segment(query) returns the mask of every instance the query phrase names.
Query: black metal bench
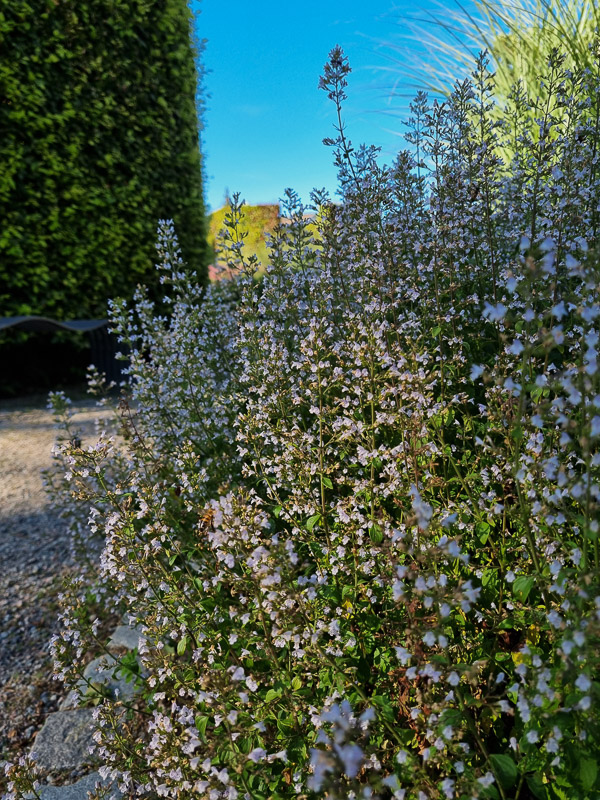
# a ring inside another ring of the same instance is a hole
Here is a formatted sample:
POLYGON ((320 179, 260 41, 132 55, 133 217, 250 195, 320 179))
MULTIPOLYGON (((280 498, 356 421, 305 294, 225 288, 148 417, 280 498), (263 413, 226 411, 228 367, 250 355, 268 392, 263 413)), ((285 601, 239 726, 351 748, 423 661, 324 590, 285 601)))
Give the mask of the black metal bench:
POLYGON ((117 345, 116 338, 109 330, 109 323, 107 319, 93 320, 74 320, 60 321, 45 317, 37 316, 0 317, 0 331, 11 329, 35 332, 45 332, 66 331, 88 334, 91 350, 91 362, 98 370, 106 375, 107 380, 118 382, 121 378, 121 363, 116 360, 117 345))

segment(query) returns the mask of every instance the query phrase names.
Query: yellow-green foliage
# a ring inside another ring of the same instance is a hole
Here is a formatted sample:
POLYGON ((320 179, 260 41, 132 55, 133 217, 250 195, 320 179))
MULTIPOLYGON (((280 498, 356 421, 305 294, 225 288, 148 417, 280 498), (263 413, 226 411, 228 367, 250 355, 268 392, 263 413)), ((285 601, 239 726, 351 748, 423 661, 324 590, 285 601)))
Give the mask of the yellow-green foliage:
MULTIPOLYGON (((253 206, 243 205, 243 212, 239 226, 240 233, 246 234, 244 241, 244 255, 246 259, 253 255, 257 257, 259 264, 256 275, 262 275, 269 261, 268 247, 266 241, 267 235, 272 234, 278 224, 288 222, 285 217, 280 217, 280 209, 278 205, 270 204, 262 204, 253 206)), ((218 240, 219 234, 225 227, 225 219, 230 210, 229 204, 209 215, 208 228, 208 243, 213 255, 212 264, 209 268, 209 278, 216 279, 220 276, 219 266, 225 266, 226 258, 218 252, 219 248, 218 240)), ((317 226, 314 221, 310 221, 307 226, 307 232, 311 234, 316 242, 318 238, 317 226)), ((306 218, 313 219, 313 215, 307 213, 306 218)))
MULTIPOLYGON (((244 252, 247 256, 255 254, 263 269, 268 261, 268 256, 265 235, 272 233, 279 220, 279 205, 248 205, 243 208, 244 215, 239 229, 247 235, 244 241, 244 252)), ((226 205, 220 209, 212 213, 209 218, 208 242, 213 252, 216 250, 219 231, 223 229, 225 218, 230 206, 226 205)), ((222 259, 215 256, 213 264, 221 263, 222 259)))

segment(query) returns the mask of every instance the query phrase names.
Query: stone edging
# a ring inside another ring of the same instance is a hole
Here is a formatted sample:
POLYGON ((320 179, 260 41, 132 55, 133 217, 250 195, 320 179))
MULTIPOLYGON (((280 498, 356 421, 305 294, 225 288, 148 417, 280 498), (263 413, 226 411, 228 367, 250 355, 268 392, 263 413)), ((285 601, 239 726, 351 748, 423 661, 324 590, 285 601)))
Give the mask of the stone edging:
MULTIPOLYGON (((93 744, 93 708, 79 707, 79 701, 87 688, 88 682, 81 680, 77 689, 71 690, 61 704, 58 711, 49 714, 30 751, 30 756, 45 773, 62 770, 74 770, 92 765, 90 750, 93 744)), ((39 793, 41 800, 87 800, 89 793, 100 787, 113 798, 123 798, 122 794, 113 782, 104 779, 95 770, 81 778, 74 783, 60 786, 48 784, 40 786, 39 793)), ((117 659, 110 652, 91 661, 84 670, 84 677, 87 681, 99 684, 114 697, 118 693, 119 698, 130 699, 135 693, 134 683, 112 675, 117 659)), ((120 624, 113 632, 108 644, 108 651, 134 650, 144 638, 139 629, 120 624)), ((34 794, 27 794, 25 800, 33 800, 34 794)))

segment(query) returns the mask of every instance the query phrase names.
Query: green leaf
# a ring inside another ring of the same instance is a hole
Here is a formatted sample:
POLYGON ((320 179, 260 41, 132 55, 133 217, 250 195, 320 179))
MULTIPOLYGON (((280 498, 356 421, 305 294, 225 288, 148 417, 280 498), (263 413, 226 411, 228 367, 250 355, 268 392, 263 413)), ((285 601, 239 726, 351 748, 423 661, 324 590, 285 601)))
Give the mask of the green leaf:
POLYGON ((277 722, 277 727, 280 732, 286 736, 290 734, 294 731, 294 724, 292 719, 279 719, 277 722))
POLYGON ((497 576, 497 570, 494 568, 489 568, 484 571, 481 578, 482 586, 485 587, 490 583, 493 587, 496 582, 497 576))
POLYGON ((550 787, 549 792, 553 800, 574 800, 571 790, 568 795, 562 788, 555 784, 550 787))
POLYGON ((491 754, 490 758, 494 771, 503 788, 510 789, 516 782, 518 775, 518 771, 517 766, 511 756, 504 754, 491 754))
POLYGON ((598 532, 593 530, 586 524, 585 523, 584 533, 586 538, 592 541, 596 541, 598 538, 598 532))
POLYGON ((205 736, 206 730, 209 720, 208 716, 197 716, 195 719, 195 725, 201 736, 205 736))
POLYGON ((597 761, 589 758, 581 758, 579 765, 580 778, 583 788, 587 791, 593 787, 596 781, 598 773, 598 766, 597 761))
POLYGON ((499 630, 510 630, 514 629, 514 621, 510 618, 508 618, 504 620, 497 626, 498 631, 499 630))
POLYGON ((328 476, 323 476, 322 478, 322 482, 327 488, 332 489, 333 489, 333 485, 331 480, 328 476))
POLYGON ((387 697, 380 695, 373 695, 371 698, 372 705, 376 706, 378 710, 378 716, 379 716, 389 722, 395 722, 395 714, 392 705, 387 697))
POLYGON ((273 513, 275 517, 275 518, 279 518, 280 515, 283 507, 282 505, 278 505, 273 509, 273 513))
POLYGON ((301 679, 297 676, 295 676, 292 681, 291 686, 293 691, 297 691, 302 687, 302 683, 301 679))
POLYGON ((303 760, 307 754, 306 742, 303 736, 294 736, 288 743, 286 749, 291 760, 296 762, 303 760))
POLYGON ((442 715, 441 720, 441 724, 445 726, 450 725, 454 727, 458 727, 463 720, 463 715, 461 711, 457 709, 450 708, 445 710, 442 715))
POLYGON ((511 433, 511 438, 517 443, 521 442, 524 436, 522 426, 517 424, 513 429, 511 433))
POLYGON ((127 683, 135 681, 140 673, 140 665, 136 657, 137 651, 137 647, 135 650, 127 652, 125 655, 120 658, 120 667, 118 671, 118 675, 124 678, 127 683))
POLYGON ((380 544, 383 540, 383 533, 379 525, 373 523, 369 529, 369 536, 371 541, 375 544, 380 544))
POLYGON ((530 776, 526 776, 526 781, 529 789, 537 800, 548 800, 548 789, 541 779, 538 775, 532 775, 530 776))
POLYGON ((265 701, 268 703, 273 701, 281 696, 281 690, 269 689, 265 697, 265 701))
POLYGON ((344 585, 342 588, 342 600, 344 600, 349 596, 353 598, 355 594, 356 590, 354 586, 352 585, 344 585))
POLYGON ((514 581, 512 585, 512 591, 514 596, 522 602, 526 601, 534 585, 534 578, 530 576, 519 576, 514 581))
POLYGON ((187 636, 185 636, 178 642, 177 647, 177 654, 181 656, 185 653, 187 647, 188 641, 187 636))
POLYGON ((306 529, 311 533, 315 526, 321 519, 321 513, 316 514, 309 517, 306 523, 306 529))
POLYGON ((495 786, 494 785, 486 787, 480 791, 479 797, 484 798, 491 800, 500 800, 500 796, 495 786))

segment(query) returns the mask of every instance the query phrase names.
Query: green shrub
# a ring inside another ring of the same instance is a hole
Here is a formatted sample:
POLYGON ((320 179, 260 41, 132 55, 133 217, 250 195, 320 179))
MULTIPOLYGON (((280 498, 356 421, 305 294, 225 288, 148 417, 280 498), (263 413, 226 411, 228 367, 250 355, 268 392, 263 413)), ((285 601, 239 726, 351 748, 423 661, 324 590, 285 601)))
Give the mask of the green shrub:
POLYGON ((138 281, 157 288, 154 241, 157 219, 166 216, 173 218, 181 231, 180 242, 188 265, 200 283, 206 280, 207 253, 196 104, 197 78, 190 35, 190 15, 185 0, 0 0, 0 221, 0 315, 43 314, 63 319, 71 317, 105 317, 107 298, 130 297, 138 281))
MULTIPOLYGON (((334 141, 343 203, 334 207, 321 192, 311 199, 319 214, 316 240, 293 192, 273 241, 266 275, 258 284, 238 242, 241 211, 236 197, 228 219, 231 261, 242 266, 240 277, 202 289, 183 277, 170 225, 161 225, 160 246, 174 310, 169 320, 158 317, 141 291, 131 309, 120 303, 114 322, 131 349, 131 402, 122 404, 123 458, 108 438, 93 449, 64 448, 55 487, 78 520, 92 506, 90 530, 104 544, 99 575, 74 587, 55 648, 57 674, 72 685, 79 679, 88 647, 105 645, 85 605, 91 592, 144 627, 145 641, 122 665, 139 692, 133 702, 97 696, 97 750, 104 775, 116 777, 129 796, 224 799, 310 798, 426 800, 595 800, 599 797, 600 700, 600 388, 599 215, 600 71, 566 73, 555 55, 546 67, 558 110, 540 117, 536 139, 524 113, 514 162, 506 167, 496 153, 503 143, 490 112, 494 84, 481 57, 470 82, 459 85, 447 104, 429 104, 421 94, 412 106, 411 138, 424 160, 403 151, 391 166, 379 166, 377 148, 353 149, 342 128, 334 141)), ((349 68, 340 48, 333 49, 321 84, 340 112, 349 68)), ((24 788, 29 775, 9 766, 10 775, 24 788)))

